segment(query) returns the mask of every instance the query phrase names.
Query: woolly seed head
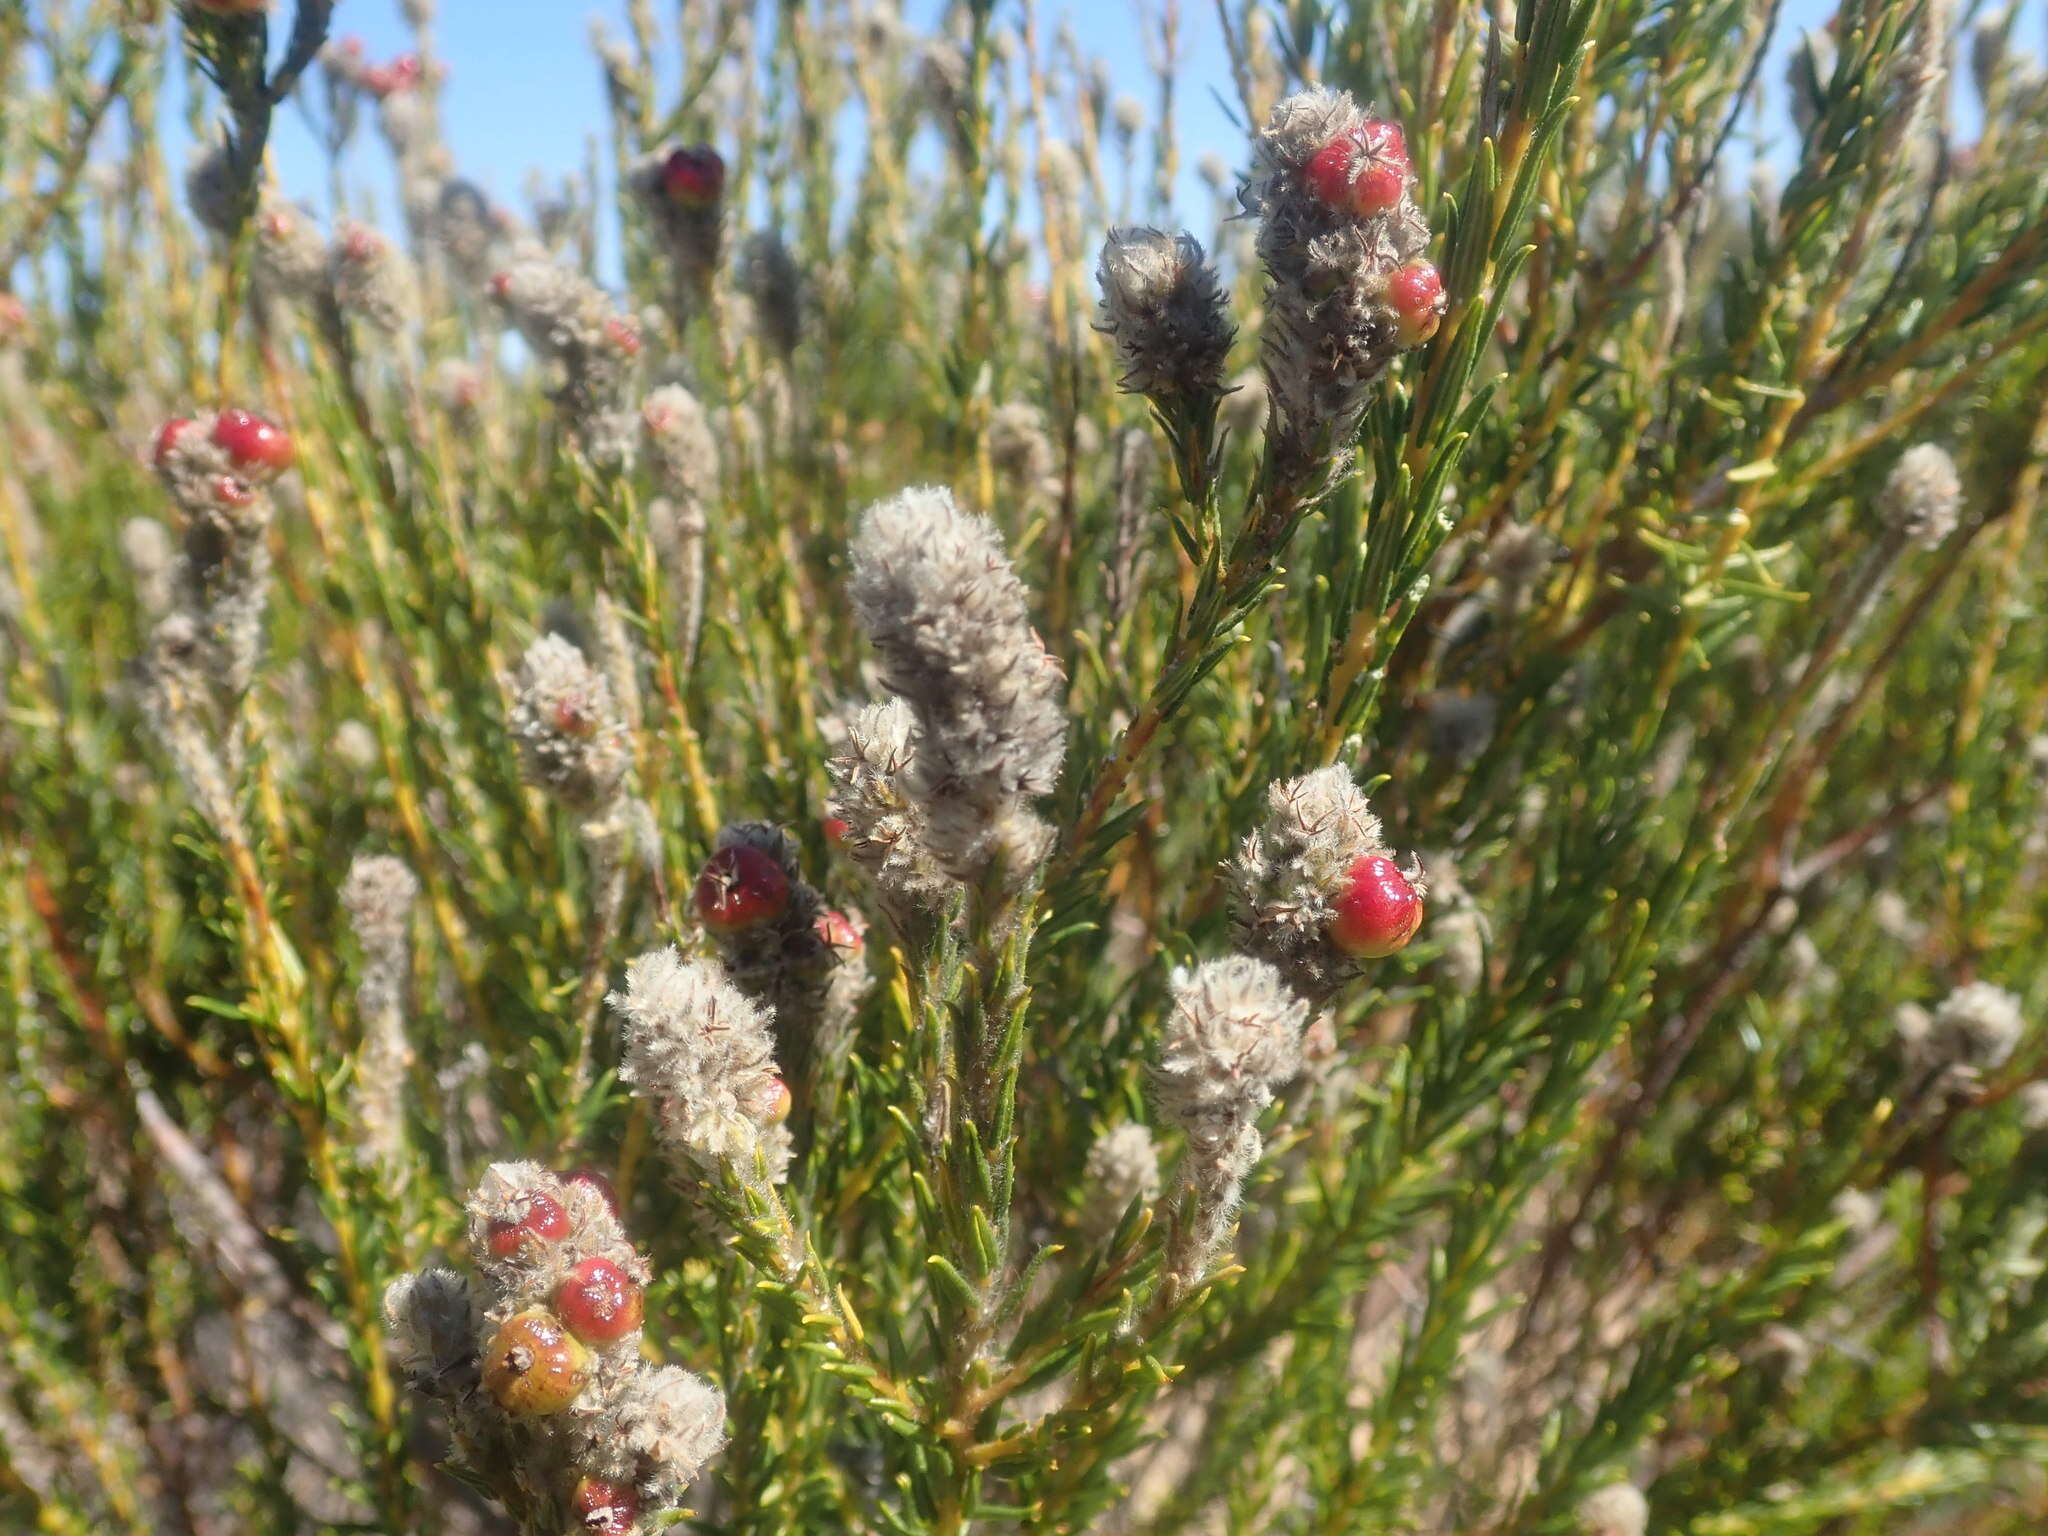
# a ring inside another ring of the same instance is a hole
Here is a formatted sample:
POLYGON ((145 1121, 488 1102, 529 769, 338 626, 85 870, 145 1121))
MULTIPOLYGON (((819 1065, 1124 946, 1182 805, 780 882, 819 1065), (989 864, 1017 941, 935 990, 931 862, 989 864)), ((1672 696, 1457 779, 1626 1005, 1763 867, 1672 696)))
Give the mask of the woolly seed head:
POLYGON ((1878 511, 1885 522, 1904 537, 1926 548, 1937 546, 1956 526, 1963 488, 1951 454, 1935 443, 1920 443, 1906 450, 1892 469, 1878 497, 1878 511))
POLYGON ((952 886, 925 846, 922 813, 909 798, 901 781, 915 755, 915 718, 904 700, 893 697, 861 708, 847 723, 847 749, 827 765, 835 785, 829 809, 845 826, 838 840, 844 852, 865 871, 883 895, 924 911, 938 910, 952 886))
POLYGON ((1223 393, 1224 368, 1235 332, 1228 315, 1227 299, 1199 243, 1190 235, 1140 227, 1111 229, 1104 243, 1097 272, 1101 295, 1097 328, 1115 340, 1123 390, 1154 397, 1179 396, 1215 397, 1223 393))
POLYGON ((1308 1005, 1285 985, 1278 970, 1263 961, 1239 955, 1176 971, 1172 978, 1173 1005, 1152 1077, 1160 1111, 1208 1151, 1231 1142, 1270 1103, 1274 1090, 1300 1072, 1308 1005))

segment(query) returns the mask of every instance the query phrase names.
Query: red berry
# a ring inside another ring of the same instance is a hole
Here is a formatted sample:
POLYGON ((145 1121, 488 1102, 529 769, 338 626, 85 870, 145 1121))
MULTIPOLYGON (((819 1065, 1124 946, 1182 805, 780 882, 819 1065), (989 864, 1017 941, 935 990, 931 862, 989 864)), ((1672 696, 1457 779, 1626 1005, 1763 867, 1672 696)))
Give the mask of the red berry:
POLYGON ((1387 281, 1386 298, 1397 318, 1397 341, 1404 348, 1419 346, 1435 334, 1448 305, 1438 268, 1426 261, 1414 260, 1395 271, 1387 281))
POLYGON ((1383 120, 1370 120, 1324 145, 1303 170, 1313 194, 1330 207, 1362 216, 1383 213, 1398 204, 1413 175, 1400 126, 1383 120))
POLYGON ((234 476, 222 475, 213 480, 212 491, 215 501, 226 506, 242 506, 251 503, 255 496, 254 489, 245 482, 234 476))
POLYGON ((604 330, 607 337, 617 349, 628 356, 636 356, 641 349, 642 343, 637 324, 625 317, 613 316, 605 322, 604 330))
POLYGON ((584 1342, 598 1345, 614 1343, 639 1327, 644 1313, 642 1289, 621 1268, 606 1258, 592 1257, 578 1263, 555 1291, 554 1310, 571 1333, 584 1342))
POLYGON ((611 1180, 600 1171, 588 1168, 578 1168, 560 1175, 563 1184, 583 1186, 596 1192, 604 1201, 615 1219, 620 1218, 621 1212, 616 1190, 611 1180))
POLYGON ((780 1124, 787 1120, 793 1107, 793 1096, 785 1081, 778 1076, 770 1079, 769 1086, 755 1106, 756 1118, 767 1124, 780 1124))
POLYGON ((706 927, 719 932, 736 932, 774 921, 788 908, 789 879, 779 863, 765 851, 740 844, 718 851, 705 866, 696 884, 694 897, 697 914, 706 927))
POLYGON ((585 1476, 578 1483, 572 1495, 571 1512, 581 1528, 597 1536, 631 1536, 640 1515, 640 1501, 636 1490, 629 1486, 585 1476))
POLYGON ((491 1255, 499 1260, 520 1257, 529 1249, 560 1240, 569 1234, 569 1222, 565 1210, 553 1196, 539 1191, 527 1191, 514 1199, 508 1214, 492 1220, 487 1224, 485 1243, 491 1255))
POLYGON ((211 436, 213 442, 226 452, 238 468, 257 470, 273 474, 282 472, 292 465, 295 454, 290 434, 276 424, 243 409, 231 408, 219 412, 211 436))
POLYGON ((724 162, 715 150, 706 145, 673 150, 663 163, 661 171, 662 185, 671 200, 684 207, 701 208, 715 205, 722 195, 725 173, 724 162))
POLYGON ((836 848, 844 846, 847 837, 851 830, 851 825, 846 819, 835 816, 827 816, 823 821, 823 832, 828 845, 836 848))
POLYGON ((501 271, 493 274, 490 278, 488 285, 494 298, 502 302, 509 300, 512 286, 512 278, 510 273, 501 271))
POLYGON ((173 418, 164 423, 157 434, 153 454, 153 463, 160 470, 166 467, 182 434, 195 424, 188 418, 173 418))
POLYGON ((567 1409, 580 1393, 588 1375, 588 1356, 581 1344, 564 1329, 560 1321, 545 1310, 536 1308, 514 1315, 496 1332, 482 1361, 482 1383, 492 1398, 510 1418, 524 1418, 550 1415, 567 1409))
POLYGON ((1328 937, 1338 949, 1355 958, 1380 958, 1400 950, 1413 938, 1423 918, 1423 898, 1391 859, 1380 856, 1363 856, 1352 864, 1343 890, 1334 901, 1335 914, 1328 927, 1328 937))
POLYGON ((815 919, 814 928, 819 940, 835 951, 858 955, 864 944, 863 933, 850 919, 837 910, 829 910, 815 919))

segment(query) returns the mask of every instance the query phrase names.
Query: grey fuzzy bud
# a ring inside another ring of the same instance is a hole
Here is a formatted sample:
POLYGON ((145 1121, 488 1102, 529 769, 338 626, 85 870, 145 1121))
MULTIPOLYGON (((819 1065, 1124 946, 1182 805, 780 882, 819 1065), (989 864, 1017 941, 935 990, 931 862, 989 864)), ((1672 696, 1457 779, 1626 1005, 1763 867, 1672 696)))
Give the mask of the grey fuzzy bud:
POLYGON ((187 204, 197 222, 211 233, 225 237, 233 234, 239 222, 238 198, 241 194, 241 187, 230 153, 223 144, 198 151, 188 164, 185 179, 187 204))
POLYGON ((1223 394, 1224 369, 1235 332, 1228 315, 1227 299, 1198 242, 1188 233, 1171 234, 1152 228, 1111 229, 1104 243, 1097 272, 1101 295, 1097 328, 1114 339, 1123 390, 1152 397, 1214 398, 1223 394))
POLYGON ((305 305, 316 302, 327 289, 329 277, 329 246, 311 217, 283 201, 270 201, 259 212, 253 249, 253 269, 258 286, 269 296, 292 304, 305 305))
POLYGON ((407 329, 418 303, 410 260, 385 236, 367 225, 348 222, 337 232, 329 262, 335 300, 342 311, 391 336, 407 329))
POLYGON ((512 700, 507 721, 519 748, 523 772, 529 782, 557 797, 569 808, 582 811, 600 809, 620 791, 631 757, 608 682, 573 644, 559 635, 546 633, 529 646, 517 669, 500 680, 512 700))
POLYGON ((1943 1064, 1975 1072, 1994 1071, 2011 1059, 2024 1032, 2024 1020, 2018 996, 1989 982, 1975 981, 1954 989, 1933 1011, 1927 1047, 1932 1057, 1943 1064))
POLYGON ((960 511, 945 488, 910 489, 867 510, 853 544, 850 591, 857 616, 880 657, 886 686, 909 704, 918 726, 915 755, 901 777, 905 793, 924 813, 926 844, 943 869, 969 879, 1006 851, 1014 863, 1041 851, 1021 801, 1054 788, 1066 745, 1061 672, 1029 623, 1026 595, 989 520, 960 511))
POLYGON ((1055 454, 1042 409, 1029 401, 1011 400, 994 409, 986 433, 992 466, 1004 479, 1009 488, 1029 500, 1045 494, 1054 470, 1055 454))
POLYGON ((638 322, 616 311, 607 295, 572 268, 529 253, 491 278, 492 298, 536 352, 560 366, 562 382, 554 398, 595 462, 616 465, 630 461, 632 421, 624 402, 641 344, 638 322))
POLYGON ((1299 1073, 1309 1006, 1285 986, 1278 969, 1247 956, 1232 956, 1173 973, 1173 1006, 1153 1073, 1154 1092, 1162 1115, 1189 1135, 1190 1143, 1209 1151, 1232 1144, 1271 1101, 1274 1089, 1299 1073))
POLYGON ((760 230, 749 238, 742 253, 741 272, 744 291, 752 302, 759 332, 776 353, 786 358, 793 353, 802 336, 804 287, 802 272, 778 233, 760 230))
POLYGON ((1581 1501, 1576 1512, 1578 1527, 1583 1536, 1644 1536, 1648 1520, 1648 1504, 1641 1491, 1630 1483, 1615 1483, 1597 1490, 1581 1501))
POLYGON ((431 1268, 400 1276, 387 1287, 383 1299, 383 1315, 401 1367, 416 1390, 435 1394, 456 1392, 474 1381, 477 1310, 467 1281, 459 1273, 443 1268, 431 1268))
POLYGON ((719 964, 703 960, 685 961, 673 947, 644 954, 627 966, 625 990, 606 999, 620 1020, 624 1051, 621 1078, 654 1107, 659 1132, 674 1149, 703 1163, 730 1162, 743 1178, 751 1178, 756 1154, 765 1162, 770 1181, 782 1179, 791 1153, 787 1129, 773 1122, 781 1092, 768 1013, 733 985, 719 964))
POLYGON ((1929 442, 1908 448, 1893 467, 1878 497, 1878 512, 1886 524, 1906 539, 1929 548, 1939 544, 1955 528, 1961 501, 1961 483, 1954 461, 1944 448, 1929 442))
POLYGON ((645 443, 656 482, 664 493, 702 509, 717 498, 720 453, 705 410, 696 397, 681 385, 669 384, 652 391, 643 404, 640 415, 645 443))

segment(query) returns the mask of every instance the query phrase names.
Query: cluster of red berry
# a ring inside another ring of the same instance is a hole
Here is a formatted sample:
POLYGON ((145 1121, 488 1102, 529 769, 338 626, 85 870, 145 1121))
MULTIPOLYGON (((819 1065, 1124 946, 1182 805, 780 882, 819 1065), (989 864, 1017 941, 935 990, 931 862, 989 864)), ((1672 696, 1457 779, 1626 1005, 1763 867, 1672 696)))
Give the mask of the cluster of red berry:
MULTIPOLYGON (((1414 174, 1401 126, 1385 120, 1370 119, 1333 139, 1312 156, 1302 173, 1314 196, 1331 208, 1361 217, 1383 215, 1395 209, 1413 182, 1414 174)), ((1418 257, 1395 269, 1386 279, 1385 300, 1398 317, 1398 341, 1403 348, 1418 346, 1435 334, 1447 305, 1441 276, 1435 265, 1418 257)))
MULTIPOLYGON (((530 1307, 505 1320, 487 1346, 480 1366, 483 1386, 500 1409, 515 1420, 542 1417, 566 1411, 582 1392, 591 1372, 590 1349, 616 1344, 642 1326, 645 1296, 640 1285, 612 1260, 593 1256, 577 1262, 557 1285, 547 1306, 530 1307)), ((484 1245, 492 1258, 502 1262, 533 1262, 570 1236, 571 1222, 562 1202, 544 1191, 531 1189, 517 1198, 508 1212, 487 1224, 484 1245)), ((584 1475, 572 1493, 572 1511, 588 1531, 624 1536, 636 1527, 641 1503, 634 1487, 584 1475)), ((591 1169, 562 1174, 564 1184, 580 1184, 597 1191, 616 1214, 616 1195, 608 1179, 591 1169)))
MULTIPOLYGON (((214 477, 208 488, 214 501, 225 508, 245 505, 254 499, 256 485, 266 484, 291 467, 296 458, 292 437, 283 427, 242 408, 226 408, 216 415, 203 441, 225 458, 227 471, 214 477)), ((157 432, 152 460, 159 472, 174 479, 179 456, 198 444, 189 435, 198 429, 198 423, 186 417, 167 420, 157 432)))

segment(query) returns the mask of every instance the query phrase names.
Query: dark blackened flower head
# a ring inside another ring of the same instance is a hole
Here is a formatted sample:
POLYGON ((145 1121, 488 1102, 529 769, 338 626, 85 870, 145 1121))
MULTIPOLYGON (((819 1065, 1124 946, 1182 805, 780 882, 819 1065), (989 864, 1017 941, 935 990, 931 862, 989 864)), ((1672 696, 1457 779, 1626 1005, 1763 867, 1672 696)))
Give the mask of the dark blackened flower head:
POLYGON ((1114 339, 1124 390, 1152 397, 1220 396, 1224 392, 1225 364, 1235 332, 1228 315, 1226 298, 1199 243, 1188 233, 1170 234, 1153 228, 1118 228, 1108 232, 1097 269, 1101 293, 1098 328, 1114 339))

